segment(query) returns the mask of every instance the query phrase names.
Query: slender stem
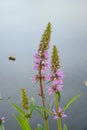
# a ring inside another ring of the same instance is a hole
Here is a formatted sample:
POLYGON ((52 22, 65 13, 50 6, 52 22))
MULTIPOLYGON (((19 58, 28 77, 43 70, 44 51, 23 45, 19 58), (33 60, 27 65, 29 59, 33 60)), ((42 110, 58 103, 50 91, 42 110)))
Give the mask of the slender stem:
MULTIPOLYGON (((42 82, 42 78, 41 75, 42 77, 41 72, 40 70, 40 94, 42 98, 42 105, 44 109, 45 107, 45 102, 44 97, 45 99, 44 95, 42 82)), ((44 116, 45 126, 46 130, 49 130, 49 126, 47 116, 45 110, 44 112, 44 116)))
MULTIPOLYGON (((58 113, 59 104, 58 99, 58 95, 55 91, 55 99, 56 111, 58 113)), ((61 122, 61 118, 59 118, 57 119, 58 125, 58 130, 62 130, 61 122)))

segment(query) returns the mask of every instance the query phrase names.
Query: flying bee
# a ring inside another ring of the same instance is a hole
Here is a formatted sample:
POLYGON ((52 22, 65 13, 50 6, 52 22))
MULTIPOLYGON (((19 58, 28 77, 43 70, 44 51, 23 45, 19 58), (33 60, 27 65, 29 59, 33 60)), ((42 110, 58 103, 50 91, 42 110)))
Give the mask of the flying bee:
POLYGON ((7 59, 14 61, 16 60, 14 56, 11 56, 7 59))

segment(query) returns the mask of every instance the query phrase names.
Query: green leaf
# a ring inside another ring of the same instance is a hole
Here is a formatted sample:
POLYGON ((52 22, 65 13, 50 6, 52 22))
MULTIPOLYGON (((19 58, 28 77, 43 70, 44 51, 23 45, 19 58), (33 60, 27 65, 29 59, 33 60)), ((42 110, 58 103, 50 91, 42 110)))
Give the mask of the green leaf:
POLYGON ((63 130, 68 130, 66 125, 64 123, 64 126, 63 130))
POLYGON ((14 116, 20 126, 22 130, 31 130, 31 128, 29 124, 28 120, 27 120, 20 115, 15 116, 14 114, 14 116))
POLYGON ((49 110, 51 110, 52 107, 54 102, 54 98, 53 98, 49 106, 49 110))
POLYGON ((75 96, 67 102, 63 109, 65 111, 75 100, 81 96, 81 94, 75 96))
POLYGON ((0 126, 0 130, 5 130, 5 128, 3 124, 1 122, 0 126))
POLYGON ((38 112, 41 117, 44 118, 43 113, 39 110, 36 108, 35 107, 36 112, 38 112))
POLYGON ((33 110, 34 102, 34 98, 32 96, 30 103, 29 107, 30 105, 30 110, 29 108, 30 112, 30 116, 32 116, 32 113, 34 109, 33 110))
POLYGON ((59 91, 57 92, 58 94, 58 101, 60 101, 61 95, 59 91))
POLYGON ((19 112, 21 116, 25 117, 25 115, 23 111, 20 107, 15 104, 11 102, 9 102, 11 106, 19 112))
POLYGON ((44 111, 48 113, 48 114, 52 114, 50 110, 39 106, 32 106, 33 109, 36 109, 44 111))
POLYGON ((46 130, 39 124, 38 124, 36 129, 34 130, 46 130))
POLYGON ((30 104, 33 105, 34 105, 34 99, 35 98, 31 97, 31 100, 30 104))

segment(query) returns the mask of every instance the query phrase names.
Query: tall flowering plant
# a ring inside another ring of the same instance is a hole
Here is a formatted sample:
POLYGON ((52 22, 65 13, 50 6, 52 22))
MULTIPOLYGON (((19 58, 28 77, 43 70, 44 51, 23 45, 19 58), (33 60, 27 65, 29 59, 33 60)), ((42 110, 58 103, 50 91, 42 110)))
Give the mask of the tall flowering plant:
POLYGON ((66 115, 65 110, 80 96, 82 95, 79 94, 75 96, 67 102, 65 106, 63 107, 65 108, 61 108, 59 105, 60 98, 61 92, 62 90, 63 92, 63 79, 64 75, 62 70, 60 69, 61 65, 60 67, 60 61, 57 49, 55 45, 54 44, 53 49, 51 60, 51 66, 50 64, 51 68, 50 66, 51 69, 51 73, 46 75, 46 81, 47 79, 48 83, 51 82, 51 85, 49 86, 47 86, 47 92, 49 96, 53 94, 54 95, 55 103, 55 108, 52 109, 52 113, 54 117, 55 120, 56 118, 58 126, 58 130, 67 130, 67 128, 65 124, 64 123, 64 128, 62 128, 61 120, 62 116, 63 118, 67 117, 67 113, 66 115))
MULTIPOLYGON (((50 67, 49 65, 49 61, 48 52, 50 39, 51 31, 51 25, 49 22, 46 28, 46 30, 45 30, 40 43, 38 51, 35 55, 34 57, 35 59, 34 70, 38 71, 37 72, 36 76, 35 77, 34 79, 33 77, 33 81, 35 81, 35 80, 39 82, 40 86, 40 91, 39 96, 41 96, 42 100, 42 107, 45 108, 45 102, 44 98, 45 100, 45 95, 43 89, 43 83, 42 83, 45 79, 44 73, 46 72, 46 69, 50 67)), ((49 128, 48 123, 48 119, 46 118, 48 118, 46 113, 44 110, 44 116, 45 126, 46 130, 50 129, 49 128)))
MULTIPOLYGON (((65 111, 77 98, 81 96, 80 94, 79 94, 75 96, 67 102, 63 108, 61 108, 59 103, 61 95, 61 91, 63 91, 63 79, 64 75, 63 72, 60 67, 60 61, 57 49, 55 45, 53 46, 53 50, 51 59, 51 63, 50 65, 49 59, 48 52, 51 34, 51 23, 49 22, 42 36, 37 53, 35 53, 34 58, 34 70, 38 72, 36 73, 35 77, 32 80, 32 82, 38 82, 39 84, 40 91, 38 95, 42 98, 41 99, 42 105, 40 106, 35 105, 34 100, 34 98, 29 99, 28 97, 25 89, 21 89, 22 101, 20 106, 17 105, 10 101, 9 100, 10 105, 18 111, 18 115, 14 116, 16 119, 22 130, 31 130, 30 120, 32 117, 33 110, 35 110, 43 117, 45 125, 45 128, 44 128, 39 124, 38 124, 36 129, 34 130, 49 130, 49 126, 48 117, 51 115, 53 115, 54 120, 57 120, 58 128, 58 130, 67 130, 67 128, 65 124, 64 125, 64 129, 61 122, 61 118, 64 117, 64 118, 68 116, 67 115, 65 112, 65 111), (55 106, 52 110, 53 103, 51 101, 50 106, 50 108, 47 108, 45 101, 46 98, 45 93, 43 87, 43 81, 47 81, 48 82, 47 85, 50 81, 51 84, 48 86, 47 87, 47 92, 49 96, 52 95, 54 95, 55 106), (50 69, 50 73, 47 74, 47 69, 50 69)), ((1 121, 2 123, 2 120, 1 121)))
POLYGON ((52 82, 52 85, 47 87, 47 91, 49 95, 54 94, 55 100, 55 106, 56 108, 52 110, 53 116, 54 114, 54 119, 57 119, 58 125, 58 130, 62 130, 61 121, 61 117, 67 117, 67 116, 61 107, 59 107, 59 103, 60 93, 63 89, 63 79, 64 75, 62 71, 60 69, 60 63, 58 54, 56 46, 54 44, 53 49, 52 57, 51 64, 51 74, 48 74, 46 78, 47 80, 52 82))

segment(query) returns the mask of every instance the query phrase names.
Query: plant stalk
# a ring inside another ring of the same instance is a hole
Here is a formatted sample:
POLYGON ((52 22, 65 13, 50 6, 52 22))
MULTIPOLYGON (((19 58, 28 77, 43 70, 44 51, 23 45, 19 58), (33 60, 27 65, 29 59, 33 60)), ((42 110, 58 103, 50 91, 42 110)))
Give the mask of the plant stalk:
MULTIPOLYGON (((58 99, 58 95, 55 91, 55 99, 56 111, 58 113, 59 104, 58 99)), ((57 120, 58 126, 58 130, 62 130, 61 119, 62 118, 58 118, 57 120)))
MULTIPOLYGON (((45 99, 43 90, 42 79, 41 75, 42 77, 41 72, 40 70, 40 95, 42 98, 42 107, 45 108, 45 99)), ((49 130, 49 126, 47 116, 45 110, 44 112, 44 116, 45 128, 47 130, 49 130)))

